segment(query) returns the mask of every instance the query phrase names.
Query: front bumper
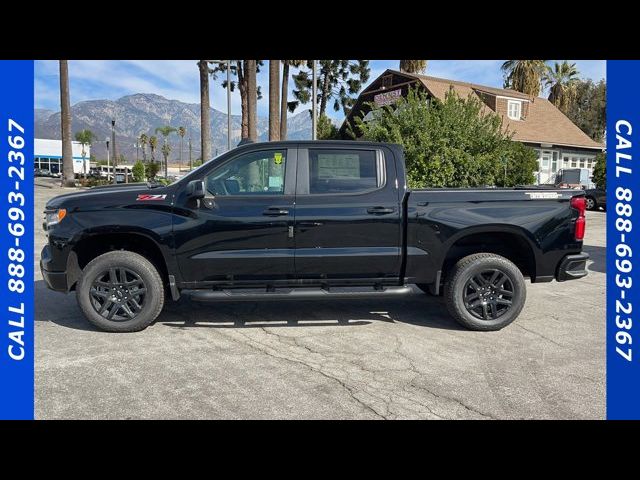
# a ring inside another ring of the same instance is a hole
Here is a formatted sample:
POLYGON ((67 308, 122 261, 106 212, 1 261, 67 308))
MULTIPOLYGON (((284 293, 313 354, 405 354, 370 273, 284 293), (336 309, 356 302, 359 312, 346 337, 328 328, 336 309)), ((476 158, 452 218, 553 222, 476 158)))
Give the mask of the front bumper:
POLYGON ((41 253, 40 266, 41 272, 46 285, 49 289, 62 292, 68 292, 68 276, 66 271, 58 272, 60 271, 50 271, 48 268, 51 262, 50 245, 45 245, 41 253))
POLYGON ((578 279, 586 276, 588 273, 586 266, 586 261, 590 258, 588 254, 584 252, 576 254, 566 255, 562 260, 558 266, 556 274, 556 280, 559 282, 570 280, 578 279))

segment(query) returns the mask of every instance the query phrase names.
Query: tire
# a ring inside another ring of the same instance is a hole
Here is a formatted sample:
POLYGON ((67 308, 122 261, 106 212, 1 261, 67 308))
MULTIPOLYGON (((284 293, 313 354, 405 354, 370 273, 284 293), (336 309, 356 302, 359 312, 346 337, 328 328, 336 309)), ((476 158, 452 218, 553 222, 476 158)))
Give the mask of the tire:
POLYGON ((589 196, 585 198, 586 202, 586 209, 589 210, 597 210, 598 208, 597 202, 596 202, 595 198, 589 196))
POLYGON ((158 271, 154 265, 141 255, 130 251, 119 250, 106 253, 97 257, 86 265, 76 287, 76 297, 78 305, 89 322, 102 330, 112 332, 136 332, 144 329, 155 320, 163 308, 165 293, 163 282, 158 271))
POLYGON ((447 308, 452 317, 462 325, 472 330, 483 331, 490 331, 499 330, 508 325, 516 319, 524 306, 526 298, 526 288, 524 278, 517 266, 507 259, 499 255, 488 253, 479 253, 465 257, 458 261, 452 269, 444 288, 444 297, 447 308), (468 308, 468 305, 475 305, 475 308, 468 308), (499 272, 494 281, 495 272, 499 272), (473 285, 479 286, 479 292, 473 285), (493 281, 494 285, 483 282, 489 282, 493 281))

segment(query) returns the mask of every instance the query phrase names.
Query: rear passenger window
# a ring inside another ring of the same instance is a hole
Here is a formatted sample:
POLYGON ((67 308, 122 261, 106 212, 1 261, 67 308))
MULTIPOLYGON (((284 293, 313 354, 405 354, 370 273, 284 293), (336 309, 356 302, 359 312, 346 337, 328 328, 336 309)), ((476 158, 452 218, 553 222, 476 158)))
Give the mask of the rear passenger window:
POLYGON ((384 168, 381 155, 374 150, 361 150, 309 149, 309 193, 314 194, 347 193, 356 193, 374 189, 380 187, 384 184, 384 168))

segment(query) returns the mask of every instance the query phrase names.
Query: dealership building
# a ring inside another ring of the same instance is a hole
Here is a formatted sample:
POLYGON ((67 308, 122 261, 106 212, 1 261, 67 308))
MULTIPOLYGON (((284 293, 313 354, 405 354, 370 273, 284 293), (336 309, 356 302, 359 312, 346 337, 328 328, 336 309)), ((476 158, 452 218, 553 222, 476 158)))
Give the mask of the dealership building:
MULTIPOLYGON (((36 138, 34 145, 34 169, 48 170, 53 174, 57 174, 62 172, 62 140, 40 139, 36 138)), ((90 154, 90 145, 85 146, 85 152, 84 165, 83 167, 82 145, 78 142, 72 141, 72 150, 74 173, 80 174, 89 172, 90 154)))

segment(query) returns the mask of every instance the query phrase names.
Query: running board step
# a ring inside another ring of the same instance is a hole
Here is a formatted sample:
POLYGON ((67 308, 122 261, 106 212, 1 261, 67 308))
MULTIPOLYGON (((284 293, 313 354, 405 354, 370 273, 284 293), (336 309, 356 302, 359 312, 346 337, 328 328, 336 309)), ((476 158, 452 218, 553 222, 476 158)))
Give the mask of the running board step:
POLYGON ((351 287, 335 287, 330 289, 318 288, 285 288, 268 291, 264 289, 237 289, 215 290, 195 290, 189 291, 190 298, 195 301, 253 301, 276 300, 301 300, 370 298, 374 297, 394 297, 409 294, 414 290, 409 286, 392 286, 379 289, 351 287))

